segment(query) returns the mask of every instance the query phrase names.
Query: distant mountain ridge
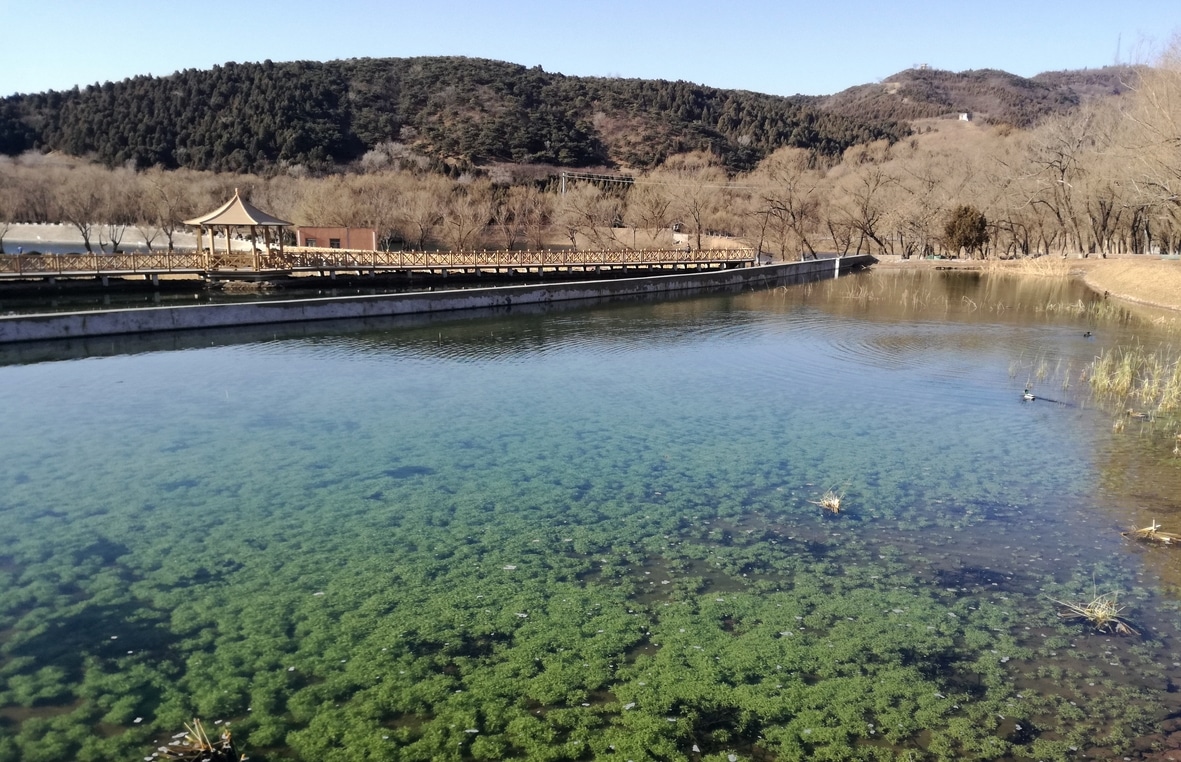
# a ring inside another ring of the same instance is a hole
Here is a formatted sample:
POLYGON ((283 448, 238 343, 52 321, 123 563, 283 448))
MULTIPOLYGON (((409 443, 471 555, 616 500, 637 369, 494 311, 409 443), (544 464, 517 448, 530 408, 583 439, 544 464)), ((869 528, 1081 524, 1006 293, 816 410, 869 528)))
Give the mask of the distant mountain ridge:
POLYGON ((954 72, 920 67, 902 71, 878 83, 856 86, 821 100, 821 108, 832 113, 857 116, 864 119, 907 122, 917 119, 932 118, 968 112, 980 121, 1026 128, 1048 116, 1072 111, 1088 99, 1121 95, 1137 80, 1137 68, 1128 66, 1114 66, 1095 69, 1049 72, 1027 78, 997 70, 988 69, 954 72))
POLYGON ((732 169, 747 169, 781 146, 801 147, 823 156, 837 156, 852 145, 882 139, 894 141, 908 134, 907 121, 967 110, 991 120, 1026 127, 1045 115, 1074 109, 1083 98, 1120 87, 1117 71, 1059 72, 1028 79, 992 70, 958 73, 913 68, 878 84, 858 86, 829 97, 786 97, 714 88, 681 81, 572 77, 505 62, 459 57, 421 57, 308 62, 227 64, 208 70, 187 70, 165 77, 145 76, 65 91, 13 96, 0 100, 0 152, 12 155, 32 149, 90 157, 108 165, 183 167, 217 171, 268 172, 298 165, 316 171, 329 171, 375 153, 432 165, 438 171, 456 172, 498 161, 572 167, 648 168, 672 155, 695 150, 711 151, 732 169))
POLYGON ((261 171, 298 164, 317 170, 355 161, 376 148, 396 144, 394 153, 411 152, 452 170, 489 162, 540 163, 568 167, 603 166, 648 167, 672 154, 695 150, 712 151, 733 168, 748 167, 779 146, 791 145, 834 156, 859 141, 898 138, 907 131, 902 124, 873 122, 817 109, 814 100, 717 89, 685 82, 569 77, 509 63, 458 57, 427 57, 284 63, 228 64, 204 71, 188 70, 165 77, 142 77, 67 91, 13 96, 0 101, 0 152, 11 154, 34 148, 92 157, 109 165, 165 166, 228 171, 261 171))

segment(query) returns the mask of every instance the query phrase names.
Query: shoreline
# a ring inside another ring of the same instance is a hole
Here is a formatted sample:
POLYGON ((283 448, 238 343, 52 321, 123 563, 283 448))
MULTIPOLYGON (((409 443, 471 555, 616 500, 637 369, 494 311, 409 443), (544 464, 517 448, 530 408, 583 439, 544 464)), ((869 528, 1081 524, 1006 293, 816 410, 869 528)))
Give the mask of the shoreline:
MULTIPOLYGON (((1121 254, 1104 258, 1099 255, 1080 257, 1043 256, 1016 260, 976 259, 903 259, 898 255, 874 255, 879 262, 873 267, 883 269, 949 270, 960 269, 1033 276, 1078 278, 1093 291, 1129 304, 1181 313, 1181 260, 1161 260, 1158 256, 1121 254)), ((18 246, 28 254, 33 246, 44 253, 61 253, 84 250, 77 228, 63 224, 22 224, 11 224, 4 238, 5 254, 15 254, 18 246)), ((126 251, 146 251, 146 246, 141 233, 133 227, 128 227, 121 246, 126 251)), ((185 230, 176 234, 175 241, 181 247, 195 248, 195 236, 185 230)), ((157 238, 153 248, 161 251, 167 243, 157 238)), ((92 244, 95 249, 99 248, 98 226, 92 244)))
POLYGON ((1066 277, 1078 279, 1094 292, 1133 305, 1181 313, 1181 260, 1164 260, 1150 255, 1121 255, 1102 258, 1095 255, 1085 258, 1042 257, 1018 260, 984 260, 962 259, 928 260, 913 258, 906 261, 897 256, 878 256, 879 263, 875 268, 890 269, 943 270, 958 269, 1039 277, 1066 277))

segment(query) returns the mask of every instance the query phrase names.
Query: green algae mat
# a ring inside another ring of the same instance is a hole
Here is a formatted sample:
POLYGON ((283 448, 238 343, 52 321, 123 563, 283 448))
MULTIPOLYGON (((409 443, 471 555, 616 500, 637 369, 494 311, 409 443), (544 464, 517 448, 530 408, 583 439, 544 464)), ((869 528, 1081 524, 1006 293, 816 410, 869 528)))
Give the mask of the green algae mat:
POLYGON ((810 286, 738 295, 294 337, 0 367, 0 761, 147 760, 197 716, 214 736, 229 727, 239 748, 256 760, 893 760, 1142 758, 1167 741, 1159 732, 1181 708, 1180 548, 1133 543, 1119 532, 1154 521, 1181 532, 1181 467, 1167 415, 1124 421, 1122 407, 1091 397, 1085 373, 1101 350, 1132 343, 1168 349, 1176 336, 1160 326, 1086 310, 1090 296, 1068 284, 995 281, 965 275, 873 273, 810 286), (1082 604, 1107 595, 1139 636, 1117 635, 1062 616, 1060 601, 1082 604), (829 489, 842 496, 837 513, 816 506, 829 489))

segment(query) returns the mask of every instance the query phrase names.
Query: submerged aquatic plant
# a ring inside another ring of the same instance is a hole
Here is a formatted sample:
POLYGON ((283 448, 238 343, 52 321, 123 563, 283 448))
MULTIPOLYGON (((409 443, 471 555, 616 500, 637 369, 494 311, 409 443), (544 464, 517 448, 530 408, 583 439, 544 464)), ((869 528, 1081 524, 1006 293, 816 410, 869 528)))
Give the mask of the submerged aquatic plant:
POLYGON ((1124 609, 1117 604, 1117 592, 1095 595, 1089 603, 1073 603, 1050 598, 1066 610, 1057 612, 1059 617, 1066 620, 1085 621, 1094 627, 1098 632, 1121 635, 1137 635, 1141 634, 1126 620, 1118 615, 1124 609))
POLYGON ((1154 518, 1150 526, 1136 529, 1132 529, 1121 533, 1122 536, 1139 541, 1170 545, 1176 543, 1181 542, 1181 536, 1173 533, 1159 531, 1161 525, 1157 523, 1154 518))

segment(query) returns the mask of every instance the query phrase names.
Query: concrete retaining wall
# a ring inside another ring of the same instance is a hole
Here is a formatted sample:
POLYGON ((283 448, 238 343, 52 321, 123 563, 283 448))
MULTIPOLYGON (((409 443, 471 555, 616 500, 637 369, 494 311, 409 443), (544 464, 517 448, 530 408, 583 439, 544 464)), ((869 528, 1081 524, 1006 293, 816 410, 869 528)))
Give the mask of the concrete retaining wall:
POLYGON ((0 343, 39 341, 170 331, 196 330, 325 320, 358 319, 462 310, 476 310, 579 300, 621 300, 652 295, 772 287, 825 279, 875 263, 870 255, 777 264, 720 271, 639 278, 383 295, 371 295, 315 299, 281 300, 243 304, 196 305, 0 317, 0 343))

